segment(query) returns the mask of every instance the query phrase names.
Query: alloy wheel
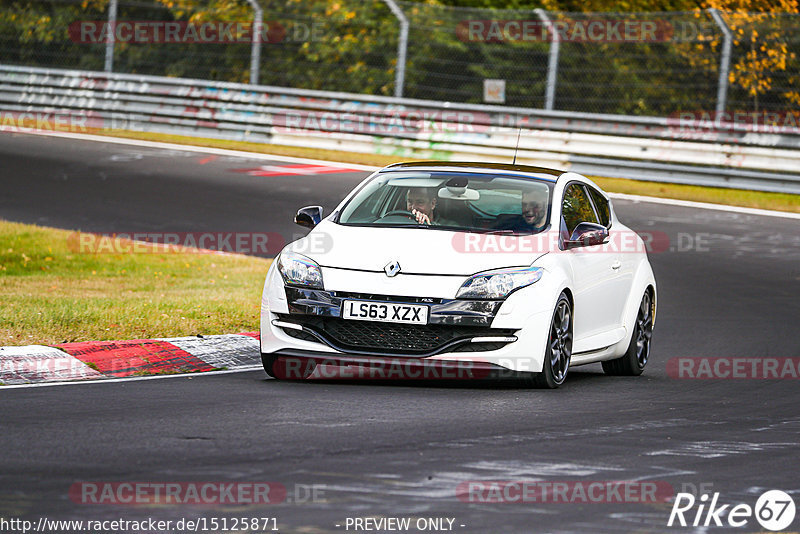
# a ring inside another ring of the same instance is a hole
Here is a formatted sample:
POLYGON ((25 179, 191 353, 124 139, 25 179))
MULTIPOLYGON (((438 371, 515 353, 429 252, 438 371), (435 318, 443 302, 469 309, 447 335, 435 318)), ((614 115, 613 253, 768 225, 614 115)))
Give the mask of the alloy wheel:
POLYGON ((646 292, 641 302, 637 317, 637 326, 636 353, 639 366, 643 368, 647 362, 649 356, 653 325, 652 316, 652 303, 650 294, 646 292))
POLYGON ((567 300, 560 300, 556 309, 551 327, 550 340, 550 364, 554 381, 559 384, 563 382, 566 376, 571 358, 572 346, 571 319, 571 311, 567 300))

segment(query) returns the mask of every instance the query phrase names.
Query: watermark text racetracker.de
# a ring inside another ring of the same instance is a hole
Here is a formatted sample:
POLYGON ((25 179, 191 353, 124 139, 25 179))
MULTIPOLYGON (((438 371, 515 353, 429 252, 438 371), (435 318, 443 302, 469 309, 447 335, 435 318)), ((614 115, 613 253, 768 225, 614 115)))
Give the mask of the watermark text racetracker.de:
POLYGON ((88 133, 106 128, 106 122, 103 118, 86 114, 67 111, 60 112, 16 111, 0 110, 0 130, 14 132, 28 130, 39 130, 78 133, 88 133))
POLYGON ((736 110, 725 111, 707 110, 684 110, 673 113, 667 117, 667 125, 670 131, 685 137, 700 136, 710 131, 723 132, 737 132, 779 134, 800 134, 800 110, 764 110, 758 111, 736 110))
POLYGON ((179 481, 85 481, 72 484, 68 491, 69 499, 76 504, 85 505, 118 505, 133 506, 170 505, 231 506, 290 503, 299 504, 325 502, 324 486, 317 484, 293 484, 288 486, 279 482, 269 481, 230 482, 226 481, 195 481, 191 482, 179 481))
MULTIPOLYGON (((642 253, 685 252, 709 252, 711 235, 707 233, 693 233, 679 232, 672 237, 665 232, 648 230, 642 231, 624 230, 620 231, 612 230, 605 242, 601 245, 572 248, 568 250, 578 253, 642 253)), ((565 236, 555 230, 528 235, 502 231, 484 233, 466 232, 454 234, 450 243, 455 251, 468 254, 503 253, 543 253, 564 251, 568 248, 564 244, 565 236)))
MULTIPOLYGON (((72 232, 67 237, 67 248, 72 252, 83 254, 149 254, 182 253, 195 254, 228 253, 267 256, 276 256, 286 244, 304 237, 303 234, 290 234, 285 236, 277 232, 242 232, 220 231, 182 232, 158 231, 131 231, 98 233, 88 232, 72 232)), ((311 254, 329 252, 333 246, 333 239, 331 235, 323 232, 317 232, 306 237, 304 241, 295 247, 296 252, 311 254)))
POLYGON ((117 505, 155 505, 160 504, 183 505, 231 505, 254 504, 273 504, 285 502, 288 492, 284 485, 276 482, 102 482, 90 481, 74 483, 69 490, 69 499, 77 504, 92 505, 112 504, 117 505))
POLYGON ((377 358, 361 357, 357 363, 342 362, 333 357, 316 359, 279 358, 274 364, 273 371, 277 377, 284 379, 357 380, 371 379, 376 380, 458 380, 481 379, 505 374, 503 370, 491 369, 479 361, 473 361, 468 358, 454 362, 443 362, 436 360, 426 360, 414 358, 377 358))
POLYGON ((716 357, 674 357, 667 360, 666 370, 669 377, 675 379, 713 380, 741 380, 748 379, 753 380, 800 379, 800 357, 734 357, 718 356, 716 357))
POLYGON ((702 41, 713 35, 714 29, 713 25, 692 21, 674 21, 663 19, 608 18, 598 17, 576 19, 565 17, 547 22, 537 19, 511 19, 463 20, 458 23, 455 30, 457 37, 464 42, 502 43, 507 42, 548 42, 555 40, 562 42, 589 43, 642 43, 702 41))
POLYGON ((315 131, 338 135, 344 133, 372 135, 390 135, 430 133, 462 133, 467 134, 486 133, 493 129, 492 120, 489 114, 470 110, 392 110, 348 112, 320 111, 302 111, 298 110, 274 114, 273 119, 273 127, 277 133, 301 133, 307 131, 315 131))
POLYGON ((144 254, 189 253, 205 254, 210 253, 233 253, 253 255, 276 255, 287 242, 281 234, 273 232, 229 232, 225 231, 211 232, 156 232, 134 231, 130 232, 99 233, 73 232, 67 237, 67 246, 70 251, 83 254, 144 254))
MULTIPOLYGON (((140 130, 145 128, 149 121, 148 116, 138 113, 109 112, 90 110, 27 111, 7 110, 0 109, 0 131, 15 133, 32 130, 68 133, 91 134, 104 133, 117 130, 140 130)), ((81 89, 129 90, 133 89, 121 83, 104 81, 102 85, 93 86, 88 84, 81 89)), ((215 125, 216 123, 203 119, 202 113, 197 117, 198 125, 215 125)), ((81 97, 68 97, 73 105, 82 105, 81 97)))
POLYGON ((111 42, 145 44, 151 43, 168 44, 214 44, 247 43, 258 41, 265 43, 275 43, 320 41, 324 40, 324 26, 321 22, 308 24, 298 21, 266 21, 259 23, 244 21, 209 21, 199 22, 143 20, 123 20, 115 22, 82 20, 69 23, 68 32, 71 42, 83 44, 94 44, 111 42))
POLYGON ((589 504, 612 503, 663 503, 671 499, 674 494, 672 485, 663 481, 609 481, 605 480, 583 481, 540 481, 508 480, 506 481, 467 481, 459 484, 456 491, 459 501, 470 503, 509 503, 524 504, 529 503, 552 504, 589 504))

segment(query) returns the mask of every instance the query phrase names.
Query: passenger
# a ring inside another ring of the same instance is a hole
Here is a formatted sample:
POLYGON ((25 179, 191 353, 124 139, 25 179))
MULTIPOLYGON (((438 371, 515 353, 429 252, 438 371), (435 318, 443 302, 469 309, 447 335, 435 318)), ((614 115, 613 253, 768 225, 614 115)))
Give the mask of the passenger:
POLYGON ((536 191, 523 191, 521 198, 521 215, 501 216, 494 227, 498 230, 508 230, 519 233, 535 233, 543 230, 547 223, 547 195, 536 191))
POLYGON ((522 217, 526 224, 532 228, 541 229, 546 225, 547 205, 547 197, 535 191, 524 191, 522 197, 522 217))

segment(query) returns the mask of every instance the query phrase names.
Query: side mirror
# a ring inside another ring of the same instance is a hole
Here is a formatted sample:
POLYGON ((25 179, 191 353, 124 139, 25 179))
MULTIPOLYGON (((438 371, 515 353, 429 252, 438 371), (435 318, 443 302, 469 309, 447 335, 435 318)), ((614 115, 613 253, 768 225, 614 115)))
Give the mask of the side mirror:
POLYGON ((294 218, 295 223, 301 226, 309 228, 313 228, 322 221, 323 208, 320 206, 308 206, 299 209, 294 218))
POLYGON ((604 226, 595 223, 581 222, 576 227, 572 233, 570 239, 565 241, 566 248, 572 248, 599 245, 607 242, 609 237, 608 229, 604 226))

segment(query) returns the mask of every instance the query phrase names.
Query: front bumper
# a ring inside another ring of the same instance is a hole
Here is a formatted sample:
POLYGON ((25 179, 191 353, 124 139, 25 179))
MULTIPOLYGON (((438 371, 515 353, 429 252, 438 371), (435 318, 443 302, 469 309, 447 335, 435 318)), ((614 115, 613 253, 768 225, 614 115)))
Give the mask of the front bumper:
MULTIPOLYGON (((353 279, 347 284, 323 290, 286 287, 273 264, 265 282, 261 312, 261 350, 263 354, 279 354, 287 350, 300 352, 294 356, 303 359, 309 351, 349 361, 360 358, 409 359, 455 363, 470 366, 480 364, 517 371, 541 372, 553 306, 551 295, 561 289, 552 287, 544 280, 514 293, 502 301, 467 301, 444 298, 451 291, 429 291, 436 297, 412 297, 396 295, 402 291, 410 293, 421 286, 430 288, 433 277, 406 275, 400 287, 395 288, 394 294, 361 293, 346 289, 379 285, 369 278, 386 278, 384 274, 353 273, 353 279), (342 300, 352 299, 429 305, 430 309, 428 326, 345 320, 340 317, 342 300)), ((439 277, 442 285, 454 285, 449 278, 439 277)))
POLYGON ((271 321, 272 326, 282 329, 286 335, 299 340, 321 343, 339 352, 378 356, 401 356, 422 358, 450 352, 475 352, 496 350, 516 341, 515 330, 490 328, 502 301, 470 301, 366 294, 285 287, 289 313, 276 315, 271 321), (427 325, 418 325, 369 321, 354 321, 341 318, 342 305, 347 298, 385 303, 423 304, 429 307, 429 320, 427 325))

